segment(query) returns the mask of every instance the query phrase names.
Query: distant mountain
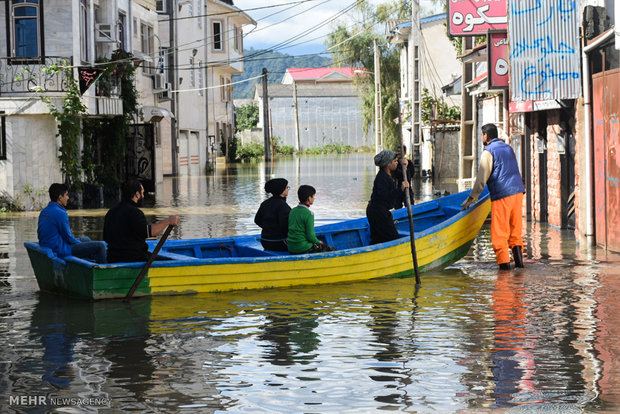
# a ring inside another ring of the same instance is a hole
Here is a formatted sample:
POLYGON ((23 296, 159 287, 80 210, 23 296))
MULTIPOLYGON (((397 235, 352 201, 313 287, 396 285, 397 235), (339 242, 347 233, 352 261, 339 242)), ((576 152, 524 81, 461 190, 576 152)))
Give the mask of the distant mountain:
MULTIPOLYGON (((245 60, 244 65, 244 73, 232 77, 234 82, 258 76, 262 74, 262 69, 267 67, 268 73, 268 79, 269 83, 280 83, 287 68, 308 68, 329 67, 331 64, 331 59, 317 55, 313 55, 296 57, 291 55, 263 50, 257 50, 252 48, 244 51, 245 60)), ((255 85, 261 79, 255 79, 247 82, 234 85, 234 92, 233 96, 235 99, 252 98, 254 93, 255 85)))

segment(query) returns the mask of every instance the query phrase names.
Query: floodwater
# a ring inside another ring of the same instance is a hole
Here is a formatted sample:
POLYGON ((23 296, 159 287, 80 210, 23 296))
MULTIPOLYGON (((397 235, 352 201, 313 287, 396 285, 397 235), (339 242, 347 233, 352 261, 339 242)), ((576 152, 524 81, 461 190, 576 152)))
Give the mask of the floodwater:
MULTIPOLYGON (((416 289, 412 278, 306 287, 116 301, 83 302, 40 293, 22 243, 36 238, 37 213, 0 215, 0 412, 186 412, 361 413, 382 411, 459 413, 482 412, 620 412, 620 256, 599 250, 587 252, 578 248, 572 232, 534 223, 526 223, 526 268, 499 273, 494 265, 488 227, 484 227, 467 257, 451 267, 422 276, 422 287, 416 289)), ((317 223, 363 216, 375 171, 368 153, 343 156, 276 161, 272 167, 259 164, 218 169, 211 175, 193 178, 166 179, 145 213, 154 218, 178 213, 183 221, 170 237, 210 237, 257 232, 252 216, 264 195, 260 190, 267 177, 286 176, 293 190, 300 184, 311 184, 318 189, 314 210, 317 223)), ((73 234, 100 238, 104 210, 70 211, 73 234)), ((418 186, 417 201, 434 197, 429 183, 418 186)), ((290 191, 289 204, 295 205, 295 191, 290 191)))

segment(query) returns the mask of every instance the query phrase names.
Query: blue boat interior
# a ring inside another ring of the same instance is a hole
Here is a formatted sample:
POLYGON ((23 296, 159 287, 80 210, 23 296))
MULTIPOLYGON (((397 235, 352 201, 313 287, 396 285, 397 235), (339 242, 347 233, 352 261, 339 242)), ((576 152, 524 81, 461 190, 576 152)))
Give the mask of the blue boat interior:
MULTIPOLYGON (((161 259, 176 260, 247 257, 288 256, 289 252, 279 252, 264 250, 260 242, 259 235, 207 239, 179 240, 168 240, 159 254, 161 259)), ((467 196, 469 192, 463 192, 433 200, 414 206, 413 210, 414 228, 417 237, 428 229, 441 224, 446 225, 450 222, 449 218, 455 215, 455 221, 461 210, 461 204, 467 196)), ((352 220, 319 226, 315 230, 318 238, 327 244, 340 250, 370 246, 370 232, 366 217, 352 220)), ((401 237, 409 237, 410 231, 407 209, 403 208, 392 212, 397 229, 401 237)), ((157 241, 150 241, 152 249, 157 241)))

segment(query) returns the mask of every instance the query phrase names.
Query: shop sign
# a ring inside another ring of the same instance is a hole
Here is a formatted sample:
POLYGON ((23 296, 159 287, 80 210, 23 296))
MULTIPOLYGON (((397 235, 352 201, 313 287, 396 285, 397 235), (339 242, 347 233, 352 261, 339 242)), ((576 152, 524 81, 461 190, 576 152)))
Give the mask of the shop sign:
POLYGON ((508 88, 509 80, 509 63, 510 49, 507 37, 507 31, 504 30, 500 31, 492 30, 487 33, 488 63, 488 73, 489 71, 488 86, 489 89, 504 89, 508 88))
POLYGON ((508 19, 507 14, 507 0, 488 0, 484 1, 476 0, 450 0, 448 4, 449 30, 450 35, 455 36, 467 36, 486 35, 487 31, 492 30, 507 30, 508 19))

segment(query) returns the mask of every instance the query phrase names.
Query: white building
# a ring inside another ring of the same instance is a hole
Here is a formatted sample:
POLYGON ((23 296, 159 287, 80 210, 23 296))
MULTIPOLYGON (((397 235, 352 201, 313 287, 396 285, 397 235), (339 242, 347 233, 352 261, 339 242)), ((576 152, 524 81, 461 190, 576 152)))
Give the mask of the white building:
MULTIPOLYGON (((154 191, 165 175, 203 174, 212 148, 219 149, 219 137, 230 138, 233 132, 233 117, 231 75, 243 71, 243 25, 256 23, 229 1, 203 0, 58 0, 53 2, 0 0, 0 21, 5 22, 7 30, 0 30, 0 191, 18 200, 26 191, 44 194, 50 183, 64 181, 58 157, 61 145, 57 124, 42 96, 49 96, 58 107, 67 93, 67 80, 62 74, 52 75, 45 71, 46 66, 60 64, 72 66, 73 79, 78 79, 78 67, 102 68, 101 60, 111 60, 113 52, 120 49, 131 54, 130 60, 136 68, 134 83, 138 98, 138 109, 129 132, 126 159, 117 169, 127 176, 139 176, 148 191, 154 191)), ((124 113, 118 85, 103 88, 101 78, 82 95, 89 116, 103 121, 124 113)), ((98 149, 108 140, 107 131, 100 130, 91 154, 102 167, 98 149)), ((86 142, 82 136, 80 146, 86 142)))
POLYGON ((220 150, 222 141, 227 142, 233 135, 234 122, 231 79, 232 75, 243 71, 243 25, 256 24, 250 17, 235 6, 232 1, 206 0, 172 1, 158 1, 158 10, 161 14, 159 26, 160 36, 166 58, 165 69, 161 75, 165 93, 161 94, 158 104, 170 110, 174 115, 169 128, 162 130, 163 164, 163 173, 167 175, 202 175, 207 165, 220 150))
MULTIPOLYGON (((420 19, 420 39, 414 39, 414 33, 411 20, 391 20, 387 26, 387 36, 388 42, 401 48, 400 60, 401 74, 401 97, 403 116, 403 140, 408 149, 412 148, 423 172, 433 168, 432 140, 429 140, 430 125, 425 125, 421 120, 420 105, 424 89, 428 89, 430 96, 440 99, 443 95, 442 87, 455 81, 461 74, 461 63, 457 58, 457 52, 447 35, 445 24, 447 15, 443 13, 420 19), (417 54, 414 49, 417 42, 419 45, 417 54)), ((444 96, 446 104, 450 106, 460 105, 461 99, 460 95, 444 96)))
MULTIPOLYGON (((82 0, 78 1, 62 0, 51 2, 28 0, 20 2, 0 0, 0 21, 5 23, 7 30, 0 31, 0 113, 3 125, 0 152, 0 191, 18 199, 29 187, 44 195, 51 182, 62 182, 64 179, 58 157, 62 140, 57 135, 57 123, 42 97, 50 97, 58 108, 67 94, 67 77, 62 74, 52 75, 44 68, 57 64, 72 67, 73 79, 78 79, 78 67, 94 68, 101 59, 110 59, 113 50, 120 49, 130 52, 137 50, 139 55, 148 55, 149 38, 156 34, 157 20, 154 0, 82 0)), ((103 119, 123 114, 123 105, 116 87, 104 93, 93 84, 82 96, 82 101, 87 107, 87 116, 103 119)), ((151 75, 138 69, 135 79, 141 106, 150 104, 153 99, 151 75)))

